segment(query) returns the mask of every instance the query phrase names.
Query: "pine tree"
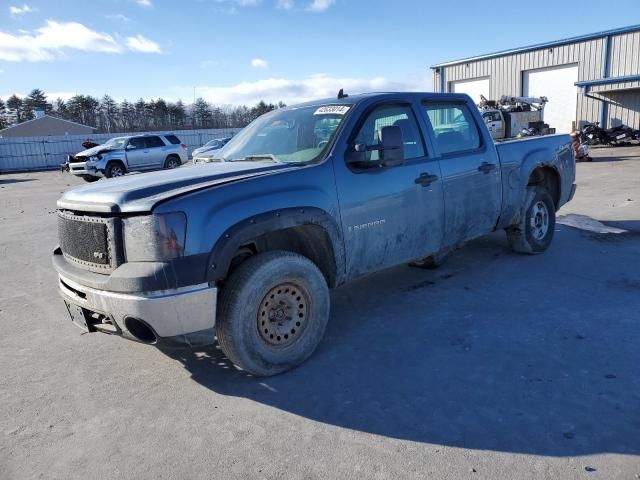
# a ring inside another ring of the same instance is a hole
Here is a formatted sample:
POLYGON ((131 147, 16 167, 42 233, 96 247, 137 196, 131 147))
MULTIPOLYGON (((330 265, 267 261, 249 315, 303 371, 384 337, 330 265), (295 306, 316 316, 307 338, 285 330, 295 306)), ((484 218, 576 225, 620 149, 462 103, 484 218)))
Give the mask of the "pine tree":
POLYGON ((47 102, 47 98, 45 93, 41 90, 36 88, 31 91, 23 101, 24 109, 24 118, 34 118, 34 112, 38 110, 42 110, 43 112, 48 113, 52 110, 52 105, 47 102))
POLYGON ((8 110, 16 115, 16 119, 18 123, 23 122, 23 101, 17 95, 13 94, 12 96, 7 99, 6 106, 8 110))

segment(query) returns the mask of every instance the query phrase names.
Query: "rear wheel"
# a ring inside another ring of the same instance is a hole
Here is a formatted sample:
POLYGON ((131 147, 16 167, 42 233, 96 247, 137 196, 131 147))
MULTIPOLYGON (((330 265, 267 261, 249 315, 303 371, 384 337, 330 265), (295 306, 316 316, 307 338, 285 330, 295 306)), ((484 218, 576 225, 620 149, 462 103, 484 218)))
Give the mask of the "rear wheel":
POLYGON ((181 166, 181 162, 178 157, 171 156, 166 159, 164 167, 166 169, 173 169, 178 167, 181 166))
POLYGON ((126 171, 123 164, 119 162, 113 162, 108 164, 107 168, 105 170, 105 177, 112 178, 122 176, 126 173, 126 171))
POLYGON ((537 185, 527 186, 527 193, 526 191, 524 213, 519 223, 506 229, 507 237, 511 247, 515 252, 531 254, 536 254, 544 252, 550 244, 554 235, 555 225, 555 206, 550 194, 544 187, 537 185))
POLYGON ((217 336, 220 347, 229 359, 244 370, 257 376, 268 376, 283 372, 300 364, 312 354, 323 337, 329 316, 329 292, 326 280, 316 265, 307 258, 295 253, 283 251, 275 251, 256 255, 243 262, 231 276, 221 292, 217 324, 217 336))

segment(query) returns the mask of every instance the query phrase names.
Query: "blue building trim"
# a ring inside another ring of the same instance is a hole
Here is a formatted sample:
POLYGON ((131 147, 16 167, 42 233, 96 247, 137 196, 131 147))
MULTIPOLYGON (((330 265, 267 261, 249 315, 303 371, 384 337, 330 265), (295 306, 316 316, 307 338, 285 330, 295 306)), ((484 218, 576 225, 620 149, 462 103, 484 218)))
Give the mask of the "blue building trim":
POLYGON ((467 63, 476 61, 489 59, 516 54, 529 52, 542 49, 555 47, 573 43, 585 41, 632 32, 640 31, 640 25, 634 25, 616 29, 604 31, 548 42, 538 44, 524 47, 501 51, 493 53, 437 64, 430 67, 433 69, 467 63))
POLYGON ((587 80, 575 82, 575 85, 579 87, 588 87, 600 85, 605 85, 628 82, 640 81, 640 75, 628 75, 630 76, 613 77, 590 80, 587 80))

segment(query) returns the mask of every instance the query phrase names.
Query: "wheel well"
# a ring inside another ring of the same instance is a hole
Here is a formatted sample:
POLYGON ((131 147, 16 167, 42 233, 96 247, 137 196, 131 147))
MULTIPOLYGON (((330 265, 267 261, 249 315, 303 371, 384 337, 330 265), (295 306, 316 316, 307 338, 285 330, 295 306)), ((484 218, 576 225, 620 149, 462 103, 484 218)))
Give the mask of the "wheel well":
POLYGON ((544 166, 535 168, 529 177, 527 185, 540 185, 546 188, 552 198, 557 210, 560 202, 560 178, 558 172, 550 167, 544 166))
POLYGON ((275 250, 284 250, 294 252, 309 258, 322 272, 329 286, 332 287, 336 285, 337 272, 333 246, 329 235, 325 229, 319 225, 305 224, 265 233, 241 245, 235 253, 231 262, 228 275, 245 260, 253 255, 275 250))

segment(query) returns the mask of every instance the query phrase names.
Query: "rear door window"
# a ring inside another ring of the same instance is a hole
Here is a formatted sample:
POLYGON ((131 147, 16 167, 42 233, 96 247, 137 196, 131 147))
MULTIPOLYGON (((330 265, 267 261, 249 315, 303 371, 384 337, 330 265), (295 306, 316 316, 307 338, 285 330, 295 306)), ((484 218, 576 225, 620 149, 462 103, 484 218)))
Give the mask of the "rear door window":
POLYGON ((462 104, 437 104, 425 103, 424 107, 433 129, 436 147, 442 155, 452 154, 477 149, 481 147, 481 136, 475 121, 467 106, 462 104))
POLYGON ((163 141, 157 136, 149 136, 151 137, 146 137, 146 144, 147 148, 151 148, 164 147, 165 145, 163 141))

